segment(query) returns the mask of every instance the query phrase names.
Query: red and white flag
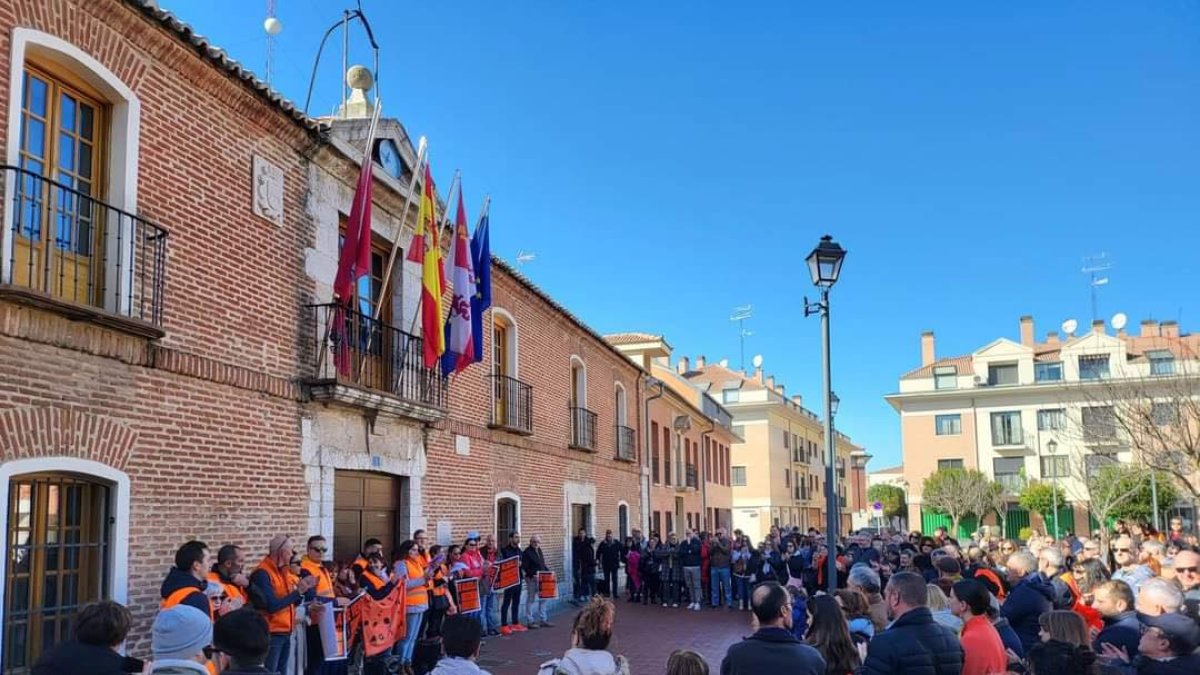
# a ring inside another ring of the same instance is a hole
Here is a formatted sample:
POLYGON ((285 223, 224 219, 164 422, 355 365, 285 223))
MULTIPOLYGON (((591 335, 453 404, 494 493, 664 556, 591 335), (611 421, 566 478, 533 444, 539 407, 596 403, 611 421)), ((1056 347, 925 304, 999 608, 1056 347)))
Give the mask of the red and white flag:
POLYGON ((472 300, 476 293, 475 277, 468 235, 468 229, 461 188, 458 193, 458 203, 450 254, 451 283, 453 292, 445 325, 445 340, 446 348, 441 361, 443 376, 459 372, 475 361, 474 344, 472 337, 472 300))

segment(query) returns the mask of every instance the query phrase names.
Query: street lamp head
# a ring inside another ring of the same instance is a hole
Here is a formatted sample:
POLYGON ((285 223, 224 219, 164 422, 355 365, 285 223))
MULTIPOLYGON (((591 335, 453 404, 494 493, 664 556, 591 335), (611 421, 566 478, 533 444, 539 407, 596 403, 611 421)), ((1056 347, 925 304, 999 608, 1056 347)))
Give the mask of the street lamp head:
POLYGON ((830 408, 832 416, 837 414, 840 401, 840 399, 835 392, 830 392, 830 408))
POLYGON ((837 282, 846 252, 840 245, 833 241, 831 235, 825 235, 806 259, 814 285, 826 289, 830 288, 837 282))
POLYGON ((1051 455, 1055 454, 1057 450, 1058 443, 1053 439, 1048 442, 1047 447, 1048 450, 1051 455))

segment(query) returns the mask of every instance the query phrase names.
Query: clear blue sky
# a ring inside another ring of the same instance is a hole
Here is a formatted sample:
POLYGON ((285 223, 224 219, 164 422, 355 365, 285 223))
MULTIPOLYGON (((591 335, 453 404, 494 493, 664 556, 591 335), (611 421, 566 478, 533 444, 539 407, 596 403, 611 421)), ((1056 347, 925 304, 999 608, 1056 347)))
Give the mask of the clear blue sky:
MULTIPOLYGON (((898 375, 918 364, 920 330, 937 330, 939 354, 965 353, 1001 335, 1016 338, 1019 315, 1034 314, 1039 337, 1071 316, 1085 326, 1091 310, 1081 257, 1106 250, 1116 263, 1100 301, 1100 313, 1182 320, 1184 330, 1196 329, 1200 230, 1200 11, 1194 2, 1011 2, 983 8, 976 3, 626 2, 362 2, 383 47, 380 80, 386 115, 400 118, 413 135, 428 135, 439 183, 461 167, 471 211, 491 192, 493 250, 511 261, 520 248, 537 254, 524 272, 598 331, 664 332, 679 354, 738 359, 737 329, 727 321, 732 306, 753 303, 747 354, 763 353, 767 371, 820 409, 820 325, 802 317, 802 295, 813 295, 803 259, 822 234, 830 233, 849 250, 841 283, 833 290, 834 381, 843 404, 838 425, 875 455, 874 468, 899 462, 899 419, 881 397, 896 389, 898 375)), ((265 72, 264 0, 164 0, 164 4, 258 73, 265 72)), ((320 32, 341 15, 338 2, 276 0, 284 30, 276 42, 275 87, 302 103, 320 32)), ((339 99, 340 38, 326 52, 311 113, 328 113, 339 99)), ((355 33, 352 62, 371 64, 361 33, 355 33)))

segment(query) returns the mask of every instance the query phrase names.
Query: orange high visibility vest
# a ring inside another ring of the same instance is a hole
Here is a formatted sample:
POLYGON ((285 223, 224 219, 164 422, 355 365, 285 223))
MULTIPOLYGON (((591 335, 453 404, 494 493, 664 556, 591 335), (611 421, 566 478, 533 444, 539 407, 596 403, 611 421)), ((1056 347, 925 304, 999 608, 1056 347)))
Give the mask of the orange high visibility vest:
MULTIPOLYGON (((176 590, 163 599, 160 605, 160 610, 165 610, 180 604, 193 593, 200 593, 203 595, 202 591, 193 587, 184 587, 176 590)), ((209 617, 211 621, 215 618, 211 603, 206 599, 206 604, 209 609, 209 617)))
POLYGON ((315 588, 316 594, 319 597, 333 599, 335 595, 333 584, 330 575, 321 564, 312 561, 306 557, 301 564, 302 569, 307 571, 313 576, 317 578, 317 584, 315 588))
MULTIPOLYGON (((427 580, 426 583, 415 588, 409 588, 406 592, 406 606, 428 606, 428 587, 429 583, 427 580)), ((420 559, 416 560, 410 557, 405 559, 408 579, 424 579, 425 566, 420 559)))
MULTIPOLYGON (((264 558, 257 568, 266 572, 271 584, 273 593, 280 598, 287 596, 292 592, 294 587, 290 583, 286 572, 280 570, 268 556, 264 558)), ((274 634, 291 634, 293 628, 295 615, 295 608, 289 605, 273 613, 261 612, 267 620, 269 633, 274 634)))
POLYGON ((368 569, 363 572, 361 576, 365 579, 367 584, 371 585, 371 590, 379 591, 386 586, 387 582, 368 569))
MULTIPOLYGON (((242 601, 243 605, 248 604, 249 600, 246 590, 239 586, 233 583, 227 583, 221 578, 218 572, 213 571, 208 574, 207 579, 211 582, 219 584, 222 588, 226 597, 230 599, 238 599, 242 601)), ((214 615, 220 604, 220 598, 212 598, 212 602, 214 615)))

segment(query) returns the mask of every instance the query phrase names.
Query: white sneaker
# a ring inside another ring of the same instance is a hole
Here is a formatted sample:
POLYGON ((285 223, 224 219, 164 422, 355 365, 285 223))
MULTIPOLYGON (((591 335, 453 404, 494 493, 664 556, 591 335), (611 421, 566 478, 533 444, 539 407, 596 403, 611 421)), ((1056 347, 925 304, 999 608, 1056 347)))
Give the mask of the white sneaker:
POLYGON ((667 607, 668 605, 668 603, 664 602, 663 604, 662 602, 662 607, 667 607))
POLYGON ((677 603, 673 603, 672 606, 674 608, 678 608, 679 606, 679 604, 677 603))

